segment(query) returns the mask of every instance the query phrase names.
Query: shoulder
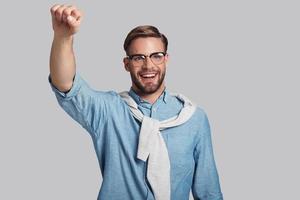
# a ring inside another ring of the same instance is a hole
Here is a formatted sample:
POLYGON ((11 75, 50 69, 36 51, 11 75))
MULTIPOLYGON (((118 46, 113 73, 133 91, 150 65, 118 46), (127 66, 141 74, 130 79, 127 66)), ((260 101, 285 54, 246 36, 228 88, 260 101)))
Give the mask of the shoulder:
POLYGON ((194 113, 194 117, 198 119, 199 120, 205 120, 206 117, 207 119, 207 114, 205 110, 203 110, 205 109, 199 106, 196 106, 195 112, 194 113))

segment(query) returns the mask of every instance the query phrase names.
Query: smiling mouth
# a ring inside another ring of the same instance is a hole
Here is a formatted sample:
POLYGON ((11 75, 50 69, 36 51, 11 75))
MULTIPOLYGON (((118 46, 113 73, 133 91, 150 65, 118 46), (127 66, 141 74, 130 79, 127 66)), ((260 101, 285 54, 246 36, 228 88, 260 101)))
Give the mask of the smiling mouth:
POLYGON ((156 73, 146 73, 144 74, 140 74, 140 78, 141 77, 144 79, 152 79, 158 74, 156 73))

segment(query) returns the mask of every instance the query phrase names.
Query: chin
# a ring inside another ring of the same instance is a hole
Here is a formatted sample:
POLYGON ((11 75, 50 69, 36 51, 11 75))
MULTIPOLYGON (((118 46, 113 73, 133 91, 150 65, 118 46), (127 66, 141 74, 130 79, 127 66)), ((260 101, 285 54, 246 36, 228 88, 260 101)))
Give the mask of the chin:
POLYGON ((164 78, 159 78, 157 73, 155 79, 157 80, 152 80, 152 81, 147 79, 145 80, 137 75, 138 76, 134 76, 131 74, 133 84, 133 88, 141 95, 145 94, 146 95, 153 94, 163 89, 161 88, 164 88, 163 79, 164 78))

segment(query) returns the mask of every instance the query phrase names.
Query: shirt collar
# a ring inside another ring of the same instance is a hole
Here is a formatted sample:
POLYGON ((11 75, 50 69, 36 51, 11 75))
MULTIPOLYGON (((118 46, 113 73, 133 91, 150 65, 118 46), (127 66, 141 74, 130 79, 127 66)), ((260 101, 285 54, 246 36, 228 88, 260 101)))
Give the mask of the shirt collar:
MULTIPOLYGON (((138 105, 140 105, 142 103, 146 103, 151 104, 145 100, 142 99, 132 88, 132 86, 129 91, 129 95, 135 100, 138 105)), ((155 103, 161 101, 162 101, 167 104, 170 99, 170 95, 168 91, 167 92, 166 87, 163 92, 160 96, 155 103)))

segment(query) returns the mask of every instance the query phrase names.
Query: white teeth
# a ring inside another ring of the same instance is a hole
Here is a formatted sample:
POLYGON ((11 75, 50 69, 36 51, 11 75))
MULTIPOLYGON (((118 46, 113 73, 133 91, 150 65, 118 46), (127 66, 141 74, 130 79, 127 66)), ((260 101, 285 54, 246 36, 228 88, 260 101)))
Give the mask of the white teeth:
POLYGON ((152 78, 156 75, 154 74, 145 74, 140 76, 143 76, 141 77, 148 78, 152 78))

